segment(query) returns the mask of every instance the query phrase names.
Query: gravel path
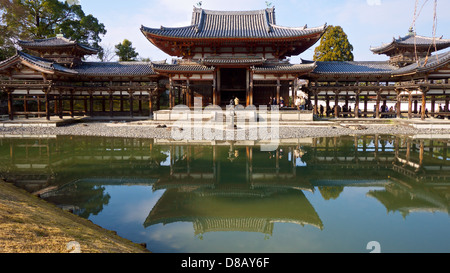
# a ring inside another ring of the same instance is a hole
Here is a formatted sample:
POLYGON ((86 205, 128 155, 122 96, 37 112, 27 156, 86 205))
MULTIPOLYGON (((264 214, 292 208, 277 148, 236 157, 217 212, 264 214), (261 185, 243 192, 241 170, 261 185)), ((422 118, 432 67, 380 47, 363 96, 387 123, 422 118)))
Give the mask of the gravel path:
MULTIPOLYGON (((173 139, 173 132, 187 136, 190 128, 186 127, 181 130, 175 126, 160 124, 158 129, 158 124, 147 124, 139 122, 122 123, 118 122, 113 123, 109 122, 98 122, 94 123, 81 123, 69 125, 61 127, 0 127, 0 135, 59 135, 89 136, 112 137, 139 138, 173 139)), ((234 130, 216 131, 216 133, 221 133, 226 139, 226 134, 234 131, 236 140, 241 140, 244 135, 242 131, 245 131, 245 138, 249 138, 249 132, 254 134, 258 131, 257 139, 273 139, 277 134, 280 139, 315 137, 328 137, 354 135, 372 135, 376 134, 387 135, 406 135, 429 134, 437 135, 442 134, 450 134, 450 130, 438 129, 416 129, 410 126, 397 124, 345 125, 322 125, 318 124, 310 125, 294 125, 290 124, 272 128, 280 130, 272 137, 270 129, 268 133, 259 133, 259 128, 253 127, 249 130, 234 130)), ((212 139, 211 135, 204 132, 203 138, 212 139)), ((194 132, 199 132, 192 128, 192 136, 194 139, 194 132)))

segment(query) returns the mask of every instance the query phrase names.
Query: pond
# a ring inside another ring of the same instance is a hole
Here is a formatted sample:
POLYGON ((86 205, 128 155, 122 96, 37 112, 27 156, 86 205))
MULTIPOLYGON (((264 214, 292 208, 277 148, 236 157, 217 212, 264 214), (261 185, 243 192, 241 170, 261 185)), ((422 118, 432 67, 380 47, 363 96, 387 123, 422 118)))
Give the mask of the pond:
POLYGON ((367 253, 373 250, 384 252, 450 252, 450 140, 420 139, 404 136, 377 135, 285 140, 274 151, 264 151, 257 143, 229 142, 202 144, 175 143, 160 140, 56 136, 43 138, 0 138, 0 177, 32 192, 39 192, 42 198, 74 213, 137 243, 146 243, 148 249, 155 253, 249 253, 358 252, 367 253))

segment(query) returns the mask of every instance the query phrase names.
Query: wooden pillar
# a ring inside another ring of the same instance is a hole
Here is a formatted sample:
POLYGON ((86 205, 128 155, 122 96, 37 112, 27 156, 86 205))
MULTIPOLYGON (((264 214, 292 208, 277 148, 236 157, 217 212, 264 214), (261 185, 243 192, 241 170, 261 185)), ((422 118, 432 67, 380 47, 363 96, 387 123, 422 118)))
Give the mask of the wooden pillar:
POLYGON ((7 92, 8 100, 8 106, 9 118, 10 120, 14 120, 14 116, 13 101, 13 96, 12 92, 13 92, 12 90, 8 90, 7 92))
POLYGON ((101 96, 102 102, 102 111, 103 113, 106 112, 106 100, 104 95, 101 96))
POLYGON ((432 95, 431 100, 431 114, 432 112, 431 116, 434 117, 436 116, 434 114, 435 110, 435 101, 436 103, 435 99, 435 95, 432 95))
POLYGON ((361 89, 358 89, 356 93, 355 99, 355 103, 354 114, 356 119, 359 118, 359 109, 360 97, 361 89))
POLYGON ((120 112, 124 112, 124 104, 122 90, 120 93, 120 112))
POLYGON ((188 103, 188 107, 191 108, 193 107, 193 99, 194 95, 190 87, 190 80, 191 79, 187 78, 186 86, 187 90, 188 103))
POLYGON ((60 98, 56 95, 53 96, 54 102, 54 114, 57 115, 58 115, 59 111, 59 102, 58 98, 60 98))
POLYGON ((134 115, 133 102, 133 92, 130 90, 128 91, 129 95, 129 109, 130 117, 132 117, 133 119, 134 115))
POLYGON ((412 117, 412 94, 413 93, 409 92, 408 97, 408 119, 411 119, 412 117))
POLYGON ((425 120, 426 114, 426 96, 427 90, 421 89, 422 95, 422 103, 421 110, 422 108, 421 113, 421 120, 425 120))
POLYGON ((45 91, 45 103, 46 115, 46 119, 49 120, 50 120, 50 98, 48 92, 49 94, 49 91, 45 91))
POLYGON ((368 94, 366 94, 366 96, 364 98, 364 113, 365 111, 364 117, 367 118, 368 106, 368 94))
MULTIPOLYGON (((314 91, 314 105, 315 103, 314 110, 314 115, 318 116, 319 114, 318 96, 318 92, 314 91)), ((295 103, 295 100, 294 101, 295 103)))
POLYGON ((280 102, 280 93, 281 85, 280 78, 281 77, 277 76, 276 94, 276 99, 278 106, 280 102))
POLYGON ((396 114, 396 118, 400 119, 401 117, 401 90, 397 90, 397 99, 396 114))
POLYGON ((160 110, 161 109, 160 106, 160 102, 161 90, 158 86, 156 93, 156 110, 160 110))
POLYGON ((70 96, 70 115, 73 119, 74 115, 74 96, 73 92, 74 92, 72 89, 70 96))
POLYGON ((92 91, 89 95, 89 114, 91 117, 94 116, 94 101, 93 94, 92 91))
POLYGON ((335 95, 335 108, 334 112, 335 118, 339 118, 339 111, 338 107, 339 101, 339 91, 337 90, 334 91, 335 95))
MULTIPOLYGON (((28 111, 28 96, 26 95, 24 95, 24 105, 25 119, 28 119, 29 118, 28 111)), ((29 93, 29 90, 27 90, 27 93, 29 93)))
POLYGON ((250 80, 249 85, 250 101, 250 105, 254 105, 254 83, 253 76, 254 78, 253 71, 250 71, 250 80))
POLYGON ((87 101, 87 97, 85 96, 83 96, 84 111, 84 114, 87 115, 88 111, 87 101))
POLYGON ((250 72, 248 68, 246 71, 246 106, 249 106, 250 104, 250 72))
POLYGON ((151 90, 147 91, 149 92, 149 115, 152 116, 153 116, 153 91, 151 90))
POLYGON ((38 118, 41 118, 41 113, 40 115, 41 111, 41 98, 38 94, 37 99, 37 104, 38 118))
POLYGON ((172 109, 173 109, 174 105, 173 102, 173 89, 174 89, 172 77, 169 77, 169 108, 172 109))
POLYGON ((330 116, 329 115, 329 112, 328 111, 330 108, 330 101, 328 93, 327 93, 325 97, 326 101, 326 107, 325 111, 326 113, 326 117, 330 116))
POLYGON ((218 68, 217 73, 216 85, 217 91, 217 105, 221 106, 221 70, 219 69, 218 68))
POLYGON ((376 119, 380 118, 380 109, 381 93, 381 89, 377 91, 376 102, 375 117, 376 119))
POLYGON ((216 86, 217 78, 217 72, 215 71, 213 75, 212 93, 213 105, 218 105, 217 96, 217 90, 216 86))
POLYGON ((63 119, 63 99, 61 91, 59 91, 58 94, 58 115, 60 119, 63 119))
POLYGON ((114 107, 113 96, 113 91, 109 91, 109 107, 110 117, 113 117, 114 115, 114 110, 113 107, 114 109, 113 105, 114 107))

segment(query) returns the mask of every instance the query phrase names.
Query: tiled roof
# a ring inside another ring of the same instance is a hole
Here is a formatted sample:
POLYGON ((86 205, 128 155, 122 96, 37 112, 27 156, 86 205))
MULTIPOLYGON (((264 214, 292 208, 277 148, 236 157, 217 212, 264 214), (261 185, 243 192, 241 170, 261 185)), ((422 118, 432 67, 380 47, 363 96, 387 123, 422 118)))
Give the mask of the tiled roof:
POLYGON ((397 39, 393 38, 393 40, 391 43, 382 45, 378 47, 371 48, 371 52, 372 51, 377 54, 382 54, 398 47, 420 47, 424 48, 428 50, 431 46, 431 51, 435 51, 434 44, 436 43, 437 50, 441 50, 446 48, 450 46, 450 40, 446 39, 438 38, 434 39, 430 37, 426 37, 413 34, 409 34, 404 37, 400 37, 397 39))
POLYGON ((72 69, 67 68, 54 62, 22 52, 23 51, 17 51, 16 55, 8 59, 1 62, 0 63, 0 67, 4 66, 16 61, 18 59, 20 59, 33 65, 48 71, 57 71, 62 73, 77 74, 75 73, 77 72, 72 69))
POLYGON ((197 39, 201 38, 205 39, 218 38, 280 38, 299 37, 312 34, 322 34, 326 29, 326 24, 320 27, 312 28, 302 27, 298 28, 284 27, 275 25, 275 18, 274 9, 269 9, 253 11, 213 11, 195 8, 193 13, 192 26, 173 28, 160 27, 162 28, 150 28, 142 26, 141 31, 152 35, 175 38, 190 38, 197 39))
POLYGON ((83 51, 88 54, 94 54, 98 53, 98 50, 89 46, 82 44, 76 42, 61 36, 56 36, 58 37, 54 37, 45 39, 40 39, 29 41, 23 41, 19 40, 18 43, 21 47, 31 49, 41 48, 56 47, 77 47, 83 51))
POLYGON ((332 62, 321 62, 319 61, 315 63, 317 66, 312 73, 315 74, 345 74, 349 75, 354 74, 369 74, 388 75, 398 68, 397 67, 390 65, 389 62, 374 62, 364 61, 360 62, 354 61, 338 62, 340 61, 332 62))
POLYGON ((256 73, 279 72, 299 72, 303 73, 312 72, 316 66, 316 63, 312 62, 313 63, 299 64, 268 64, 261 66, 257 66, 253 67, 253 71, 256 73))
POLYGON ((205 65, 209 66, 214 65, 260 65, 264 63, 265 59, 261 57, 248 57, 244 58, 234 57, 209 57, 202 59, 200 62, 205 65))
POLYGON ((399 69, 393 72, 393 75, 401 75, 414 73, 421 72, 425 72, 434 70, 442 66, 446 65, 450 63, 450 51, 444 53, 431 56, 427 58, 422 58, 418 63, 414 63, 412 64, 399 69))
POLYGON ((197 63, 185 64, 162 64, 152 63, 152 66, 155 72, 187 72, 210 73, 214 71, 214 67, 211 67, 203 65, 197 63))
POLYGON ((86 62, 74 68, 78 73, 79 75, 94 76, 141 76, 156 75, 152 68, 150 63, 142 62, 86 62))

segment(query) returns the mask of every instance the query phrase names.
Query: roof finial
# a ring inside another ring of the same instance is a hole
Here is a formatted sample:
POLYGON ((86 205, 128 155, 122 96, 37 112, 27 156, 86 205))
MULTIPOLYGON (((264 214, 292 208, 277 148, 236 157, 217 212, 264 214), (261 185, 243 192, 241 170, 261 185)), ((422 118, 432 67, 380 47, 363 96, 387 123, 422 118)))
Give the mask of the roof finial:
POLYGON ((265 2, 265 3, 268 9, 273 7, 273 6, 272 2, 266 1, 265 2))
POLYGON ((412 26, 411 26, 408 31, 408 35, 411 36, 415 36, 415 32, 412 26))
POLYGON ((202 6, 202 1, 198 1, 200 2, 196 3, 196 6, 199 8, 203 7, 202 6))

